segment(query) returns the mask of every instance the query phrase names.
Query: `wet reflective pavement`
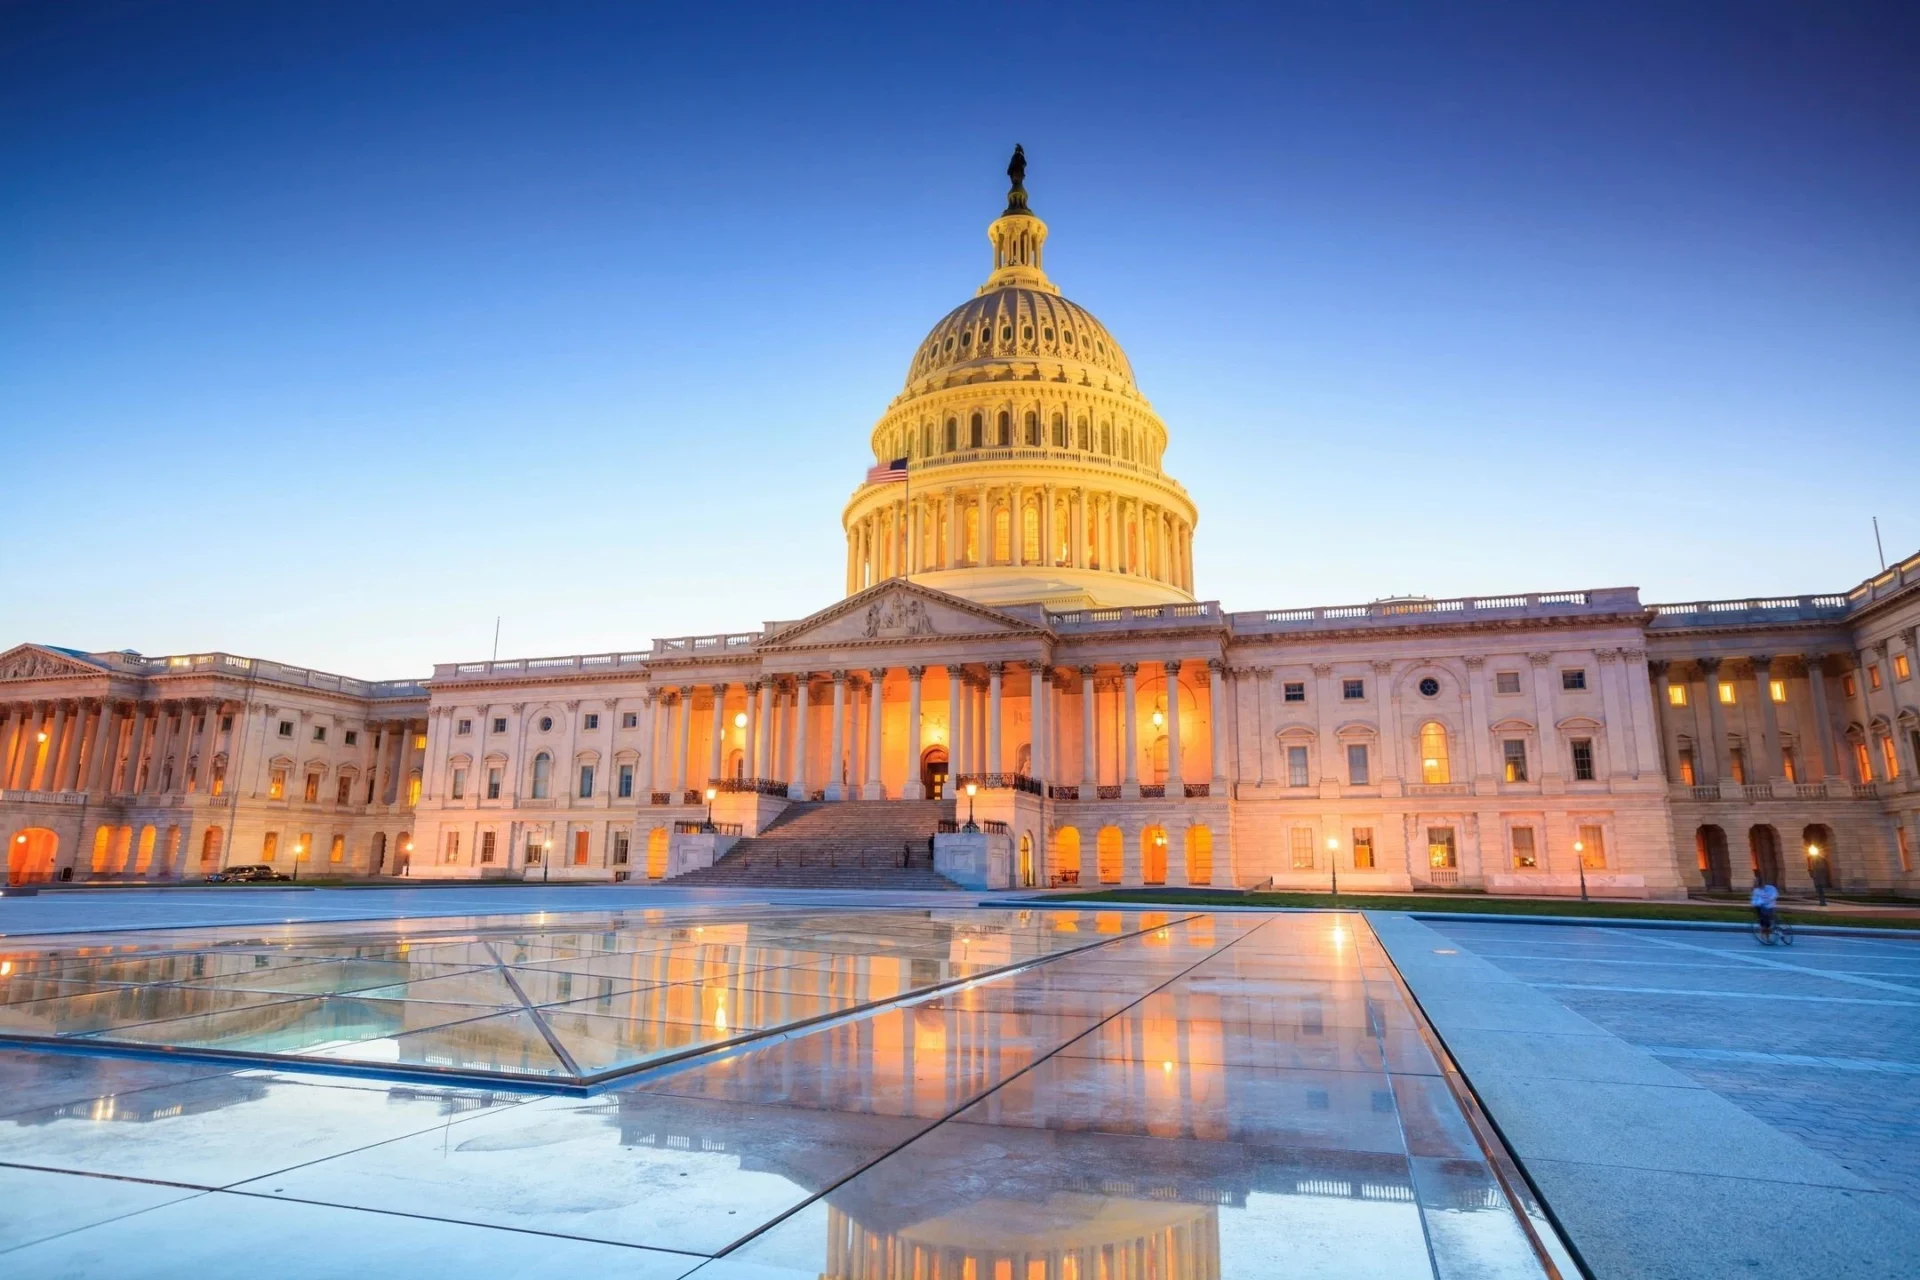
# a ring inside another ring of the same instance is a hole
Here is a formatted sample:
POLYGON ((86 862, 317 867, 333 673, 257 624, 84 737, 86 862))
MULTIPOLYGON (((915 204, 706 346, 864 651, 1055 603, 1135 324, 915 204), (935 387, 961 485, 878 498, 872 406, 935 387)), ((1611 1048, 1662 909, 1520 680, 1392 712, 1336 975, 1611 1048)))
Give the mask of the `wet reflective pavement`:
POLYGON ((0 953, 0 1036, 56 1036, 60 1046, 0 1045, 0 1266, 17 1275, 252 1275, 333 1276, 382 1265, 421 1275, 801 1276, 917 1280, 1181 1280, 1220 1276, 1514 1277, 1550 1274, 1418 1020, 1368 925, 1356 915, 768 908, 402 922, 48 939, 0 953), (250 1065, 165 1054, 251 1054, 250 1065))

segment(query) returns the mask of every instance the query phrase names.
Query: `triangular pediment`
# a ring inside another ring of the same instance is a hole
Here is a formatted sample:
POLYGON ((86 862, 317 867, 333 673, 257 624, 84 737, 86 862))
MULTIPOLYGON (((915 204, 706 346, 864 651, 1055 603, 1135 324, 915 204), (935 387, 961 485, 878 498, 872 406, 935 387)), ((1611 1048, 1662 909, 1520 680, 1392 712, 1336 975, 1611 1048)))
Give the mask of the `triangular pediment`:
POLYGON ((947 637, 1017 636, 1045 634, 1043 628, 1026 619, 905 580, 886 580, 798 622, 791 623, 764 641, 761 649, 808 648, 837 644, 861 644, 879 641, 906 641, 947 637))
POLYGON ((53 647, 31 644, 21 644, 0 655, 0 681, 41 679, 74 676, 98 676, 105 670, 102 666, 53 647))

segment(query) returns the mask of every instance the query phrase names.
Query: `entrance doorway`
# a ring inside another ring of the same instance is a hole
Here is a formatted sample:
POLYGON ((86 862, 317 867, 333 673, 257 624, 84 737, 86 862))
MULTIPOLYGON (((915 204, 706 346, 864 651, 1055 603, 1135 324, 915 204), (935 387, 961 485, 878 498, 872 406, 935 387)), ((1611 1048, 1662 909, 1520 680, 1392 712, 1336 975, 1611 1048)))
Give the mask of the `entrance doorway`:
POLYGON ((1831 891, 1838 885, 1837 865, 1834 859, 1834 839, 1832 829, 1825 824, 1810 824, 1803 829, 1802 846, 1810 879, 1826 891, 1831 891))
POLYGON ((1036 883, 1034 860, 1034 843, 1031 833, 1022 833, 1019 851, 1019 879, 1022 887, 1035 887, 1036 883))
POLYGON ((1753 871, 1756 881, 1773 885, 1778 887, 1782 880, 1782 863, 1777 832, 1771 825, 1755 825, 1750 830, 1749 837, 1753 871))
POLYGON ((1141 841, 1143 861, 1143 879, 1146 884, 1157 885, 1166 883, 1168 843, 1165 829, 1157 824, 1145 828, 1141 834, 1141 841))
POLYGON ((926 798, 938 798, 942 796, 949 773, 948 753, 944 747, 934 746, 923 752, 921 763, 921 780, 926 798))
POLYGON ((49 881, 53 878, 53 870, 58 844, 58 836, 54 831, 44 828, 28 828, 15 834, 7 850, 8 883, 15 884, 49 881))
POLYGON ((1725 831, 1720 826, 1710 824, 1699 827, 1696 832, 1696 852, 1705 888, 1723 890, 1732 888, 1730 862, 1725 831))

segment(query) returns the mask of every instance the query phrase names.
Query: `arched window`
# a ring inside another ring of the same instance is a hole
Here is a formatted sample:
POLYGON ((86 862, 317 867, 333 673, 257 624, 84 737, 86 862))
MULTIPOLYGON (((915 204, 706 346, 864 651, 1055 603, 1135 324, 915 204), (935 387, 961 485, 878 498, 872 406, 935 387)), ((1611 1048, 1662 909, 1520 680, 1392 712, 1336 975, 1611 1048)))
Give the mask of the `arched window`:
POLYGON ((1089 424, 1085 417, 1080 417, 1076 425, 1076 442, 1075 447, 1081 451, 1086 452, 1091 450, 1089 424))
POLYGON ((970 420, 970 448, 979 448, 984 446, 984 423, 983 416, 979 413, 973 413, 970 420))
POLYGON ((1009 447, 1012 443, 1012 422, 1011 415, 1007 412, 1003 411, 998 414, 997 425, 998 429, 996 444, 1001 447, 1009 447))
POLYGON ((1040 508, 1038 504, 1022 503, 1022 559, 1030 563, 1045 563, 1045 546, 1041 535, 1040 508))
POLYGON ((533 765, 532 790, 532 799, 549 799, 552 762, 551 758, 547 753, 543 752, 536 756, 533 765))
POLYGON ((1118 884, 1122 877, 1122 833, 1118 827, 1109 826, 1101 829, 1097 835, 1096 844, 1097 875, 1101 883, 1118 884))
POLYGON ((1039 415, 1035 412, 1029 411, 1025 416, 1026 436, 1026 444, 1031 447, 1039 447, 1042 443, 1039 415))
POLYGON ((1111 424, 1107 422, 1103 422, 1100 427, 1100 452, 1109 456, 1114 453, 1114 446, 1111 424))
POLYGON ((1444 727, 1437 722, 1429 722, 1420 729, 1419 739, 1422 781, 1427 784, 1445 784, 1450 782, 1450 768, 1447 735, 1444 727))
POLYGON ((944 451, 949 452, 956 451, 958 447, 958 426, 957 419, 949 418, 945 424, 945 430, 944 451))
POLYGON ((1052 419, 1051 428, 1052 442, 1055 448, 1064 448, 1068 447, 1066 427, 1064 416, 1056 413, 1052 419))

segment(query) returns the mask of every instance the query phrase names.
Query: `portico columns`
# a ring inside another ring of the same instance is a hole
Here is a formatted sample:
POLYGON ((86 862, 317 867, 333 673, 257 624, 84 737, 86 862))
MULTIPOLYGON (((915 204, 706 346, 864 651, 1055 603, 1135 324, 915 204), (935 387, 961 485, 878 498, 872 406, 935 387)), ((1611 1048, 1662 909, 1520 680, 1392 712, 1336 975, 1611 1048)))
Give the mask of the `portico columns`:
POLYGON ((137 794, 140 771, 140 758, 146 734, 147 709, 146 704, 136 701, 132 706, 132 720, 129 733, 129 747, 126 759, 123 785, 118 789, 128 794, 137 794))
POLYGON ((1164 662, 1167 684, 1167 723, 1168 745, 1165 796, 1171 799, 1183 799, 1185 794, 1180 729, 1180 688, 1179 675, 1182 663, 1176 659, 1164 662))
POLYGON ((67 732, 60 738, 60 755, 53 773, 51 790, 63 792, 73 790, 94 706, 89 700, 75 701, 67 732))
POLYGON ((1721 660, 1717 658, 1698 658, 1697 663, 1701 671, 1705 704, 1704 713, 1705 760, 1710 771, 1708 781, 1719 783, 1724 777, 1721 761, 1726 741, 1717 678, 1721 660))
POLYGON ((909 697, 905 781, 902 791, 903 798, 913 800, 925 798, 924 784, 921 779, 920 756, 922 745, 922 680, 925 670, 924 666, 909 666, 907 670, 909 681, 909 697))
POLYGON ((758 710, 755 727, 757 731, 755 761, 754 766, 756 778, 765 780, 770 776, 771 764, 771 750, 774 737, 774 682, 770 677, 760 682, 758 710))
POLYGON ((706 785, 712 787, 722 775, 722 748, 725 726, 724 707, 727 684, 718 683, 711 686, 712 704, 710 727, 709 759, 706 785))
POLYGON ((1029 665, 1030 679, 1030 731, 1029 774, 1037 780, 1046 779, 1050 774, 1047 746, 1046 683, 1047 667, 1045 663, 1036 662, 1029 665))
POLYGON ((1004 664, 999 662, 986 664, 989 678, 988 695, 987 760, 983 773, 996 774, 1003 772, 1001 700, 1001 686, 1004 664))
POLYGON ((1772 657, 1768 655, 1750 656, 1760 713, 1761 727, 1759 750, 1755 752, 1753 781, 1759 782, 1784 781, 1779 746, 1778 713, 1771 695, 1771 669, 1772 657))
POLYGON ((866 778, 862 793, 864 800, 879 800, 884 798, 882 767, 883 686, 886 669, 869 669, 870 687, 868 698, 868 741, 866 753, 866 778))
POLYGON ((27 789, 32 791, 53 790, 67 719, 66 702, 55 700, 51 706, 51 719, 44 751, 36 750, 34 767, 30 773, 27 789))
POLYGON ((1225 794, 1226 772, 1225 725, 1226 721, 1224 691, 1225 665, 1220 659, 1209 660, 1209 705, 1211 769, 1211 794, 1216 798, 1225 794))
POLYGON ((833 683, 833 701, 828 781, 825 788, 825 798, 831 802, 845 799, 845 747, 846 685, 848 673, 844 670, 831 672, 833 683))
POLYGON ((793 766, 790 774, 788 794, 790 799, 805 801, 810 798, 808 770, 808 724, 810 705, 810 672, 801 672, 796 675, 796 719, 793 737, 793 766))
POLYGON ((1122 783, 1122 799, 1139 799, 1137 724, 1137 664, 1125 663, 1120 667, 1123 676, 1124 752, 1122 783))
POLYGON ((1667 730, 1668 709, 1671 705, 1671 691, 1670 664, 1662 659, 1648 662, 1648 668, 1655 678, 1654 711, 1663 773, 1669 781, 1680 781, 1679 771, 1672 757, 1671 736, 1667 730))
POLYGON ((690 734, 692 703, 694 686, 681 686, 679 690, 678 707, 678 744, 674 774, 673 803, 680 803, 691 779, 690 734))
POLYGON ((1825 663, 1825 653, 1813 653, 1805 656, 1814 724, 1813 732, 1819 743, 1823 782, 1840 777, 1840 769, 1837 758, 1834 729, 1827 697, 1825 663))
MULTIPOLYGON (((84 789, 90 792, 101 788, 107 775, 107 768, 114 754, 118 728, 118 704, 108 699, 101 704, 94 743, 85 766, 84 789)), ((212 762, 208 761, 209 790, 211 790, 212 762)))
POLYGON ((946 668, 949 685, 948 713, 949 765, 944 797, 949 800, 957 799, 960 774, 969 771, 966 752, 965 716, 964 712, 966 692, 964 666, 951 665, 946 668))
POLYGON ((1095 668, 1089 664, 1078 667, 1081 683, 1082 731, 1081 800, 1096 799, 1098 784, 1096 719, 1097 697, 1095 685, 1095 668))

